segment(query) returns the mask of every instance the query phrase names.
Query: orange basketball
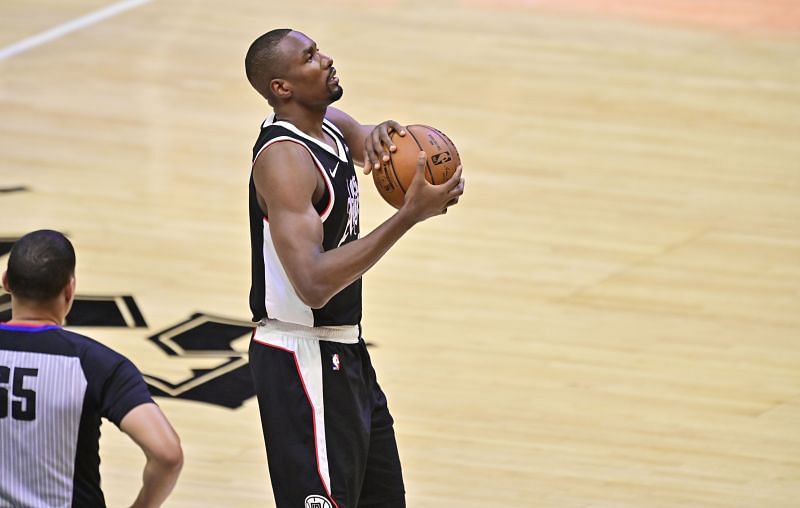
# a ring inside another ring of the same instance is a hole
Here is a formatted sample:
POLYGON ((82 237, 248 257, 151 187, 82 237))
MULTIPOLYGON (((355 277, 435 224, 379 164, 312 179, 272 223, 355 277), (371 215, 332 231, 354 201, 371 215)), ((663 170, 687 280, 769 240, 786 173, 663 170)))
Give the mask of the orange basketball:
POLYGON ((460 159, 457 149, 450 139, 442 132, 432 127, 424 125, 410 125, 405 128, 406 132, 405 137, 393 132, 391 138, 397 149, 396 152, 390 152, 390 160, 386 162, 381 161, 381 168, 372 171, 373 180, 381 196, 392 206, 399 209, 403 204, 406 191, 409 187, 415 174, 419 151, 425 151, 427 156, 425 171, 426 180, 433 184, 440 184, 452 177, 460 163, 460 159))

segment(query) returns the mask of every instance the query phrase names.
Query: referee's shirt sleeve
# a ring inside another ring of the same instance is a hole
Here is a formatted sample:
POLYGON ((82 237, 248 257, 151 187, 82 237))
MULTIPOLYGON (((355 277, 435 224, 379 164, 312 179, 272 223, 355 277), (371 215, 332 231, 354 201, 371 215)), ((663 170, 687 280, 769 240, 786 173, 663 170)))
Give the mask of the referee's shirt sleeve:
POLYGON ((119 427, 121 421, 128 412, 141 404, 154 402, 140 372, 131 361, 120 355, 120 360, 107 382, 106 387, 102 395, 101 410, 101 415, 105 417, 119 427))
POLYGON ((99 415, 106 418, 118 427, 127 413, 141 404, 154 402, 140 372, 131 361, 120 354, 101 344, 96 343, 85 358, 85 371, 92 379, 89 384, 94 393, 99 415))

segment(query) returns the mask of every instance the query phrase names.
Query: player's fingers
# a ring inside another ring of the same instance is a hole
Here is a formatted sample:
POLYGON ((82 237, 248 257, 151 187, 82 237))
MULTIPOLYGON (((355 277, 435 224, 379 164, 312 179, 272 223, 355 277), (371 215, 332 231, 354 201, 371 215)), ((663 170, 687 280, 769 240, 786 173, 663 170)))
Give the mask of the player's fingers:
POLYGON ((377 128, 371 132, 369 147, 367 149, 369 153, 373 169, 378 169, 380 166, 380 160, 388 161, 389 159, 382 146, 381 129, 377 128))
POLYGON ((456 171, 452 177, 446 182, 447 188, 451 190, 459 186, 463 186, 463 179, 461 176, 463 172, 460 164, 456 169, 456 171))
POLYGON ((368 155, 366 150, 365 150, 363 158, 363 174, 368 175, 372 171, 373 167, 369 160, 368 155))
POLYGON ((396 132, 401 136, 405 136, 405 127, 399 123, 393 120, 387 120, 387 124, 389 125, 390 129, 396 132))
POLYGON ((379 162, 375 156, 373 151, 367 151, 365 155, 365 167, 369 167, 371 171, 372 170, 377 170, 380 166, 379 162))
MULTIPOLYGON (((390 129, 395 132, 400 136, 405 136, 406 132, 405 127, 393 120, 388 121, 390 129)), ((390 149, 392 152, 396 151, 396 146, 391 146, 390 149)))
MULTIPOLYGON (((387 128, 382 128, 380 131, 380 137, 382 146, 389 150, 393 152, 396 151, 396 147, 392 141, 387 128)), ((388 162, 389 156, 384 149, 383 154, 383 160, 388 162)))
MULTIPOLYGON (((377 169, 381 166, 378 161, 378 156, 376 153, 376 140, 375 131, 365 139, 365 166, 368 165, 373 169, 377 169)), ((378 147, 379 145, 379 138, 378 141, 378 147)))
POLYGON ((424 171, 426 163, 426 152, 420 151, 418 155, 416 166, 416 171, 417 175, 420 175, 424 180, 424 171))
POLYGON ((461 179, 459 183, 448 191, 448 195, 452 197, 453 196, 459 196, 463 194, 464 192, 464 183, 465 185, 464 179, 461 179))

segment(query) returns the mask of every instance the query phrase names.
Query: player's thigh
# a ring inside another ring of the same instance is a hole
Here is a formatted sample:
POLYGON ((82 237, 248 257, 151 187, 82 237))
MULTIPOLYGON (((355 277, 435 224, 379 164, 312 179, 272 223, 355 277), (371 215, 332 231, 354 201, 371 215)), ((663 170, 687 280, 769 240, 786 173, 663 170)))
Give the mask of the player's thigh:
POLYGON ((359 508, 405 508, 405 491, 399 454, 392 419, 385 404, 377 406, 373 415, 369 449, 365 474, 359 502, 359 508))
POLYGON ((279 508, 301 506, 310 495, 328 499, 328 488, 321 473, 317 437, 319 433, 316 424, 313 407, 299 368, 295 353, 255 342, 250 348, 251 371, 253 375, 266 447, 269 469, 276 503, 279 508))

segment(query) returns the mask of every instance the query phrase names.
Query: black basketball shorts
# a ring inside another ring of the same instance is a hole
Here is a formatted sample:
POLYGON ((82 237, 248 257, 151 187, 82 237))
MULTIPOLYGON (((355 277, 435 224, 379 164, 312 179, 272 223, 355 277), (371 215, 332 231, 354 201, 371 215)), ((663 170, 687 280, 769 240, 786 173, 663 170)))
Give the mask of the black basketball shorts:
POLYGON ((249 359, 259 406, 271 480, 277 508, 401 508, 405 506, 404 487, 392 420, 384 394, 377 383, 366 346, 356 327, 311 328, 264 319, 254 331, 249 350, 249 359))

